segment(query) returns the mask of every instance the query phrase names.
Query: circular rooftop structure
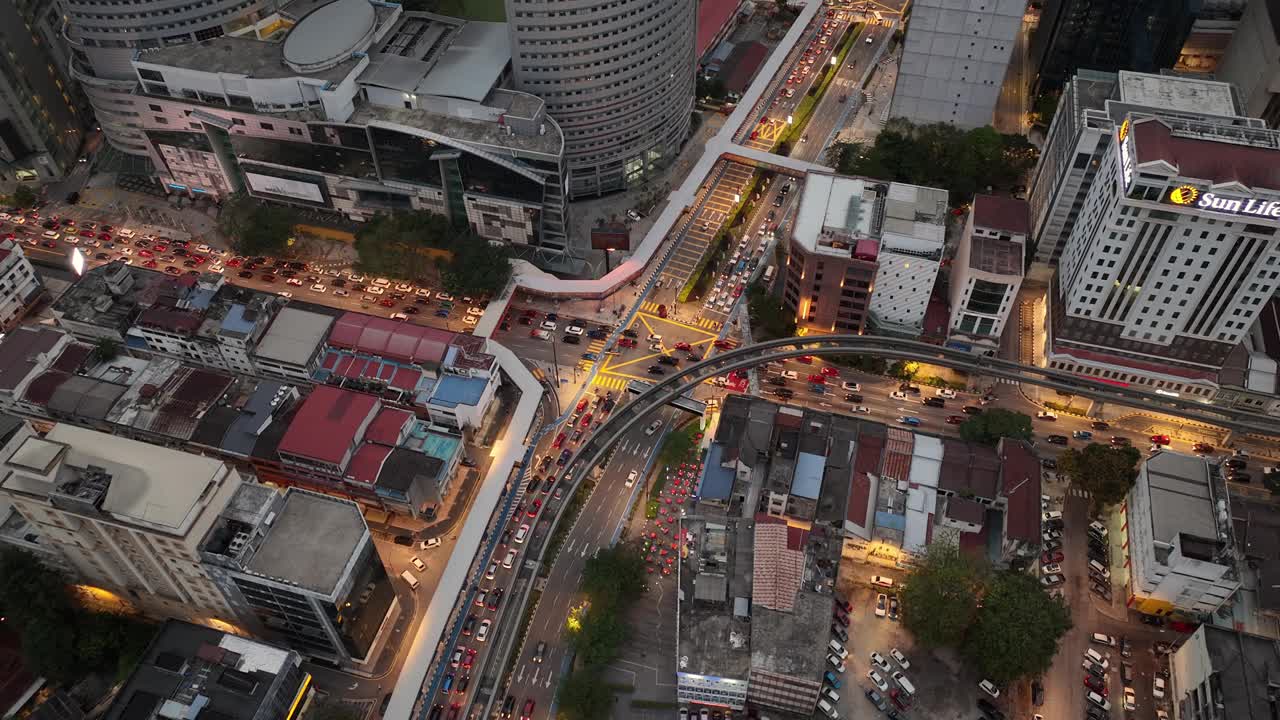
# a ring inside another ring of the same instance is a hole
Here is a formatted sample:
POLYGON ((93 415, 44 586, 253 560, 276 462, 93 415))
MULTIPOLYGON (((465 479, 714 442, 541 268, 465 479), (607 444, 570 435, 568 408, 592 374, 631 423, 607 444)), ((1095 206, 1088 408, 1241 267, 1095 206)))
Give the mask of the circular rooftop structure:
POLYGON ((351 57, 352 53, 366 50, 371 43, 376 25, 376 13, 372 4, 366 0, 336 0, 308 13, 295 25, 285 40, 283 50, 285 62, 294 70, 303 73, 319 72, 334 67, 351 57))

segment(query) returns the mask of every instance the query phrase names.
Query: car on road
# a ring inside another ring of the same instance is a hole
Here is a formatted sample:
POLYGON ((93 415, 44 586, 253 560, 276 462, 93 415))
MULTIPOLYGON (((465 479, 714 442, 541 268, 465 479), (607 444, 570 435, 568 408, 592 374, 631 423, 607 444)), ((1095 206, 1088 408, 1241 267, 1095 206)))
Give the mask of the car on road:
POLYGON ((655 420, 646 428, 645 433, 646 436, 652 436, 661 428, 663 424, 661 420, 655 420))
POLYGON ((1215 449, 1213 445, 1201 442, 1193 444, 1193 451, 1198 454, 1209 454, 1213 453, 1215 449))
POLYGON ((946 418, 946 423, 956 425, 962 424, 967 421, 966 417, 962 415, 951 415, 946 418))
POLYGON ((1072 432, 1072 437, 1076 439, 1085 440, 1087 441, 1092 439, 1093 435, 1092 432, 1088 431, 1077 430, 1072 432))
POLYGON ((1052 444, 1065 446, 1069 444, 1069 439, 1066 435, 1052 434, 1045 437, 1046 441, 1052 444))
POLYGON ((1119 447, 1128 446, 1132 444, 1129 438, 1121 436, 1112 436, 1110 439, 1110 445, 1119 447))
POLYGON ((1059 418, 1055 412, 1047 410, 1042 410, 1037 413, 1036 418, 1047 421, 1055 421, 1059 418))
POLYGON ((1166 446, 1170 444, 1171 440, 1168 435, 1158 434, 1150 436, 1150 443, 1157 445, 1166 446))
POLYGON ((419 558, 415 556, 410 559, 410 563, 420 572, 425 572, 427 568, 426 564, 419 558))
POLYGON ((479 642, 485 642, 487 639, 493 621, 489 619, 485 619, 480 624, 476 632, 476 640, 479 642))
POLYGON ((999 698, 1000 694, 1000 690, 989 680, 984 679, 977 685, 981 690, 993 698, 999 698))
POLYGON ((638 470, 631 470, 628 475, 624 485, 627 487, 633 487, 639 475, 638 470))
POLYGON ((443 543, 439 538, 428 538, 428 539, 421 541, 418 546, 420 550, 425 550, 438 547, 443 543))
POLYGON ((486 571, 485 576, 486 579, 491 580, 495 579, 498 566, 499 565, 495 562, 489 565, 486 571))
POLYGON ((900 391, 894 391, 889 394, 890 399, 901 400, 906 400, 907 396, 905 392, 898 390, 900 391))

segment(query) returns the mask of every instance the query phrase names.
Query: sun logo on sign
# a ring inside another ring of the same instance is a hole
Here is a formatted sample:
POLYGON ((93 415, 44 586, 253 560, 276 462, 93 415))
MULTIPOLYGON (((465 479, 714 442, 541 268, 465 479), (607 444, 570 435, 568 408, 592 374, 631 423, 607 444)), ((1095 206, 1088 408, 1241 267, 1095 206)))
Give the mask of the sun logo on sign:
POLYGON ((1117 135, 1119 141, 1123 142, 1128 136, 1130 129, 1130 121, 1127 117, 1122 123, 1118 130, 1117 135))
POLYGON ((1200 193, 1198 188, 1188 185, 1181 185, 1170 191, 1168 198, 1171 203, 1184 206, 1188 206, 1194 204, 1200 193))

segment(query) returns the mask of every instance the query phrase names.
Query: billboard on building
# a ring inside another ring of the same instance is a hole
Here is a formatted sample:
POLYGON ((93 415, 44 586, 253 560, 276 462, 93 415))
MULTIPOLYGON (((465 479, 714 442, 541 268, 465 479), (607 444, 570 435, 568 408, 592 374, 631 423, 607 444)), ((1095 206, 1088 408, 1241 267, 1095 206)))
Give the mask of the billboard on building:
POLYGON ((294 198, 314 203, 325 203, 322 192, 317 185, 300 181, 246 172, 245 177, 250 188, 256 192, 294 198))

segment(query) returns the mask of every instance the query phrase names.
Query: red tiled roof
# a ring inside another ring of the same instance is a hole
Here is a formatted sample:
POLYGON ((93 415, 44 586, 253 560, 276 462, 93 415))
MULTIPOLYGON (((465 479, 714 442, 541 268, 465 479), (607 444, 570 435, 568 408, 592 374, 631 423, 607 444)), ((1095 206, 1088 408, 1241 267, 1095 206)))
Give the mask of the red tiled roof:
POLYGON ((202 321, 200 317, 189 312, 157 308, 151 308, 142 312, 135 324, 172 332, 178 332, 193 333, 198 329, 202 321))
POLYGON ((985 558, 987 554, 987 545, 988 531, 985 526, 981 531, 972 533, 959 533, 959 547, 962 552, 977 558, 985 558))
POLYGON ((405 410, 387 407, 382 409, 367 429, 365 435, 367 441, 380 443, 392 446, 397 445, 401 429, 415 417, 412 413, 405 410))
POLYGON ((358 439, 356 435, 364 421, 380 403, 375 396, 329 386, 322 385, 316 387, 300 406, 278 447, 279 452, 296 455, 334 464, 341 463, 347 451, 358 439))
POLYGON ((347 475, 359 482, 371 485, 375 484, 384 462, 392 451, 391 447, 375 443, 365 443, 356 451, 351 460, 346 471, 347 475))
POLYGON ((759 43, 755 42, 740 43, 726 60, 722 69, 727 66, 728 70, 724 78, 724 86, 727 90, 740 93, 745 91, 753 77, 767 56, 770 49, 759 43))
POLYGON ((423 375, 421 371, 404 368, 399 368, 389 383, 390 386, 406 391, 413 390, 421 379, 423 375))
POLYGON ((753 541, 753 579, 752 597, 753 603, 773 610, 789 612, 794 609, 795 601, 802 584, 805 562, 802 548, 807 532, 797 528, 791 528, 783 519, 760 513, 756 515, 755 535, 753 541), (793 542, 800 549, 792 548, 793 542))
MULTIPOLYGON (((1073 345, 1059 344, 1055 342, 1053 346, 1054 353, 1067 355, 1090 362, 1119 365, 1141 371, 1175 376, 1196 380, 1216 380, 1216 373, 1209 370, 1196 370, 1175 365, 1141 361, 1124 355, 1083 349, 1073 345)), ((1128 383, 1113 381, 1098 377, 1077 373, 1081 377, 1100 382, 1116 384, 1128 387, 1128 383)))
POLYGON ((701 59, 711 49, 710 45, 724 26, 733 16, 740 4, 740 0, 700 0, 697 11, 696 58, 701 59))
POLYGON ((1006 439, 1001 441, 999 448, 1002 462, 1001 470, 1002 492, 1006 499, 1005 539, 1035 542, 1040 539, 1040 513, 1041 473, 1039 460, 1025 443, 1006 439))
POLYGON ((940 481, 940 488, 956 493, 967 490, 977 497, 989 500, 996 500, 998 476, 1000 464, 994 450, 986 447, 967 443, 957 439, 943 438, 944 451, 940 481))
POLYGON ((328 340, 330 346, 411 363, 429 362, 439 364, 443 359, 448 347, 455 337, 453 333, 433 328, 410 324, 348 311, 332 325, 328 340))
POLYGON ((1237 181, 1251 188, 1280 190, 1280 150, 1249 146, 1173 135, 1169 127, 1156 119, 1134 122, 1132 132, 1137 164, 1163 160, 1176 168, 1179 175, 1189 178, 1200 179, 1216 184, 1237 181))
POLYGON ((1026 235, 1030 233, 1029 206, 1025 200, 1009 197, 983 194, 975 196, 973 204, 974 225, 978 227, 1004 231, 1016 234, 1026 235))
POLYGON ((863 433, 859 435, 854 462, 854 470, 851 482, 851 489, 847 508, 846 519, 861 527, 867 526, 867 516, 871 501, 871 483, 869 475, 877 472, 880 466, 884 442, 880 436, 863 433))
POLYGON ((914 445, 914 437, 911 433, 899 428, 887 428, 888 441, 886 445, 886 450, 883 454, 883 463, 880 475, 897 480, 907 480, 909 476, 914 445))

